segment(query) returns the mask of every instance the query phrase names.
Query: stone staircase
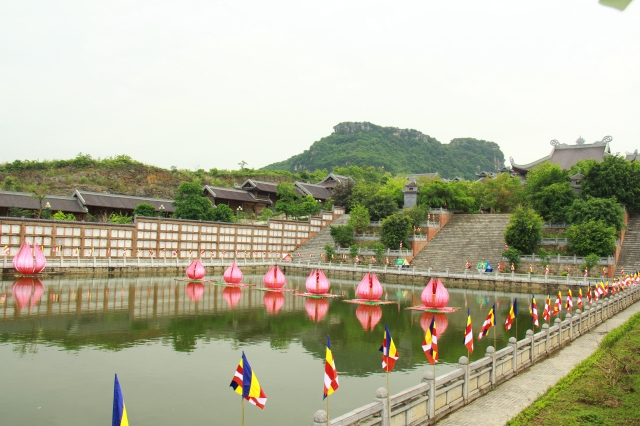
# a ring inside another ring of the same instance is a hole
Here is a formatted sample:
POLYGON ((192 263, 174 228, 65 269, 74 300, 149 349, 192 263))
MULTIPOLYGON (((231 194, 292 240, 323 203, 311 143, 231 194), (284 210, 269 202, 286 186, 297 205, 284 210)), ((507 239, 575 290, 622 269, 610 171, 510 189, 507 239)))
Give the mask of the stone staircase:
POLYGON ((448 268, 452 272, 463 272, 466 259, 471 263, 474 270, 479 261, 488 261, 495 269, 501 258, 501 254, 504 249, 504 233, 509 221, 510 216, 506 214, 456 214, 417 255, 410 264, 418 269, 431 269, 435 271, 444 271, 448 268))
POLYGON ((301 258, 305 259, 309 258, 309 253, 313 254, 313 259, 318 259, 321 253, 324 253, 324 246, 328 244, 335 247, 334 241, 330 234, 330 226, 336 226, 346 225, 349 218, 349 214, 344 214, 331 223, 331 225, 327 226, 312 238, 302 245, 294 250, 294 261, 297 257, 297 252, 301 253, 301 258))
POLYGON ((640 215, 631 215, 628 222, 627 229, 616 268, 615 276, 619 276, 621 268, 624 268, 626 274, 640 270, 640 215))

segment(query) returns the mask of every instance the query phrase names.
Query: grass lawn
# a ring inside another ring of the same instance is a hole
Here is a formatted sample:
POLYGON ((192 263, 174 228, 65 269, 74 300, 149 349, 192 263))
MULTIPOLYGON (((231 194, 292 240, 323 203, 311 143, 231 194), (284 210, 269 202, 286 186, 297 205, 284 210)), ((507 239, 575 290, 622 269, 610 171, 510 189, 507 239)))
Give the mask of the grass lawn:
POLYGON ((627 426, 640 425, 640 313, 630 318, 626 323, 609 333, 602 341, 597 351, 590 357, 581 363, 557 384, 516 417, 508 422, 509 426, 532 425, 623 425, 627 426))

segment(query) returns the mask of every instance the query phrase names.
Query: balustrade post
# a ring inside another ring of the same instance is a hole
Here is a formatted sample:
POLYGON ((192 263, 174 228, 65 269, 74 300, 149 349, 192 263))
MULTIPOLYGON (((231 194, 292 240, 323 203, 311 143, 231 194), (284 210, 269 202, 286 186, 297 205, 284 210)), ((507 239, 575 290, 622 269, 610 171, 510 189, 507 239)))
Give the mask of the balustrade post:
POLYGON ((549 340, 550 336, 549 325, 546 323, 545 322, 542 326, 542 331, 545 332, 546 332, 545 343, 545 351, 548 356, 549 352, 549 340))
POLYGON ((534 360, 534 359, 535 339, 533 330, 530 330, 530 329, 526 331, 526 335, 530 340, 530 361, 533 366, 534 360))
POLYGON ((583 318, 582 311, 579 309, 578 308, 575 312, 576 317, 577 315, 578 321, 578 335, 579 337, 582 333, 582 316, 583 318))
POLYGON ((314 415, 312 426, 328 426, 327 418, 327 414, 326 411, 322 410, 318 410, 314 415))
POLYGON ((495 348, 492 346, 488 346, 486 350, 485 357, 491 358, 492 362, 491 364, 490 381, 492 387, 494 387, 496 382, 496 359, 495 348))
POLYGON ((381 412, 381 421, 380 426, 389 426, 389 397, 387 389, 383 387, 379 387, 376 392, 376 396, 375 400, 381 403, 382 407, 381 412))
POLYGON ((126 267, 126 256, 123 256, 123 266, 126 267))
POLYGON ((108 266, 111 267, 111 256, 109 256, 108 259, 108 266))
POLYGON ((428 419, 433 419, 435 415, 435 409, 436 387, 436 379, 433 371, 427 370, 424 374, 422 379, 422 383, 426 383, 429 385, 427 409, 428 419))
POLYGON ((465 356, 461 356, 459 359, 459 363, 464 372, 463 395, 465 405, 469 403, 469 359, 465 356))
POLYGON ((561 349, 562 346, 562 339, 563 341, 562 334, 562 320, 559 318, 555 318, 554 322, 554 326, 557 326, 558 328, 558 344, 561 349))
POLYGON ((512 350, 512 370, 516 375, 517 371, 517 341, 515 337, 510 337, 509 340, 509 346, 511 346, 512 350))
POLYGON ((569 320, 569 341, 572 341, 573 339, 573 318, 571 314, 572 313, 567 313, 565 317, 565 321, 569 320))

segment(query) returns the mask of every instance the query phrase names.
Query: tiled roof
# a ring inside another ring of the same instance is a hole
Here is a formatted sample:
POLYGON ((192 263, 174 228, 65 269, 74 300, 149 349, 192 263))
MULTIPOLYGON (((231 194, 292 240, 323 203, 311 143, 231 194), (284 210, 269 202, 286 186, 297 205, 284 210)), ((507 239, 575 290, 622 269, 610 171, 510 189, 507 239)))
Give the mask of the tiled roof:
MULTIPOLYGON (((33 197, 33 193, 29 193, 5 191, 0 191, 0 207, 7 208, 12 207, 33 210, 37 210, 41 207, 38 199, 33 197)), ((85 213, 84 209, 81 203, 74 197, 57 196, 47 195, 41 204, 44 207, 48 201, 53 212, 60 211, 72 213, 85 213)))
POLYGON ((300 182, 295 182, 295 184, 303 194, 303 196, 310 195, 319 200, 326 200, 331 197, 331 192, 325 187, 320 185, 300 182))
POLYGON ((333 188, 339 184, 343 184, 348 181, 355 182, 351 177, 347 176, 338 175, 331 173, 321 181, 316 184, 328 188, 333 188))
POLYGON ((245 190, 240 190, 231 188, 221 187, 205 186, 205 191, 209 194, 215 199, 221 199, 242 201, 251 202, 260 202, 269 204, 272 202, 269 200, 257 200, 253 195, 253 194, 245 190))
POLYGON ((255 188, 261 191, 265 192, 276 193, 277 188, 277 184, 272 182, 267 182, 249 179, 247 179, 241 186, 241 188, 249 190, 255 188))
POLYGON ((552 164, 558 164, 563 170, 568 170, 579 161, 588 159, 592 159, 597 161, 602 162, 605 156, 610 154, 609 142, 611 138, 607 137, 602 141, 584 145, 584 141, 575 145, 561 144, 556 141, 552 141, 553 148, 550 154, 537 160, 527 164, 517 164, 510 158, 511 165, 515 172, 525 173, 543 162, 548 161, 552 164))
POLYGON ((173 200, 165 199, 140 197, 117 194, 101 193, 76 190, 73 195, 79 199, 85 206, 98 207, 102 207, 114 209, 132 210, 140 204, 145 203, 153 205, 158 210, 162 204, 166 213, 173 213, 175 208, 172 204, 173 200))

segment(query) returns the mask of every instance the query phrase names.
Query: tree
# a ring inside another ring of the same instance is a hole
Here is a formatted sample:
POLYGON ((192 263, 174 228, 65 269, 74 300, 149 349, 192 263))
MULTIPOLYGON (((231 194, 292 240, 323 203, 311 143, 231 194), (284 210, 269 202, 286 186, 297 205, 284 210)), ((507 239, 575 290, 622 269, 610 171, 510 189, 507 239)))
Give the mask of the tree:
POLYGON ((473 196, 474 190, 481 189, 479 201, 484 208, 488 208, 493 212, 504 213, 512 210, 522 203, 523 199, 523 186, 519 177, 511 177, 510 173, 502 173, 494 178, 488 178, 485 183, 479 182, 472 184, 469 193, 473 196))
POLYGON ((370 222, 369 211, 365 207, 360 205, 357 205, 352 208, 348 222, 348 225, 355 229, 355 233, 363 233, 368 227, 370 222))
POLYGON ((543 220, 534 210, 526 207, 518 207, 511 215, 510 221, 505 232, 505 241, 511 247, 518 250, 522 253, 533 253, 536 247, 540 241, 542 236, 542 228, 543 220))
POLYGON ((45 208, 46 193, 50 187, 46 186, 35 186, 30 189, 33 193, 30 197, 37 199, 39 206, 33 217, 36 218, 41 218, 43 211, 45 208))
POLYGON ((434 208, 445 208, 453 210, 466 211, 477 210, 477 202, 470 194, 470 188, 467 183, 461 182, 444 182, 437 180, 427 182, 427 183, 419 187, 418 204, 434 208))
POLYGON ((52 215, 53 219, 63 221, 76 221, 76 218, 72 213, 66 214, 61 211, 59 211, 52 215))
POLYGON ((109 223, 122 224, 129 224, 133 222, 133 217, 125 214, 119 213, 111 213, 108 219, 109 223))
POLYGON ((344 207, 347 209, 347 213, 349 213, 349 201, 353 190, 354 184, 351 180, 348 180, 343 183, 336 185, 333 191, 332 196, 335 206, 344 207))
POLYGON ((404 247, 408 247, 408 236, 412 229, 412 219, 406 215, 400 214, 394 214, 382 220, 381 233, 381 240, 385 245, 387 247, 393 249, 398 249, 402 241, 404 247))
POLYGON ((212 201, 208 198, 203 196, 203 192, 201 186, 193 182, 183 182, 178 188, 175 200, 172 204, 176 207, 173 217, 182 219, 201 220, 212 220, 213 208, 212 201))
POLYGON ((330 226, 330 234, 333 238, 335 243, 336 244, 343 247, 347 247, 353 244, 354 234, 354 228, 348 224, 343 226, 330 226))
MULTIPOLYGON (((510 248, 502 252, 502 257, 507 258, 509 262, 509 268, 511 264, 513 264, 515 269, 517 269, 520 264, 521 260, 521 254, 522 254, 519 250, 512 247, 510 247, 510 248)), ((505 270, 507 269, 506 267, 505 270)))
POLYGON ((140 204, 139 204, 135 207, 133 212, 134 216, 138 216, 153 217, 157 215, 156 210, 154 206, 148 203, 142 203, 140 204))
POLYGON ((395 213, 398 209, 396 202, 394 198, 391 194, 380 194, 373 197, 366 201, 364 205, 365 205, 369 212, 371 220, 380 220, 389 216, 395 213))
POLYGON ((605 157, 603 162, 592 165, 581 182, 581 191, 584 196, 590 196, 600 198, 615 198, 622 204, 632 210, 636 210, 640 209, 640 164, 628 161, 622 157, 611 155, 605 157))
POLYGON ((352 260, 353 259, 358 256, 359 248, 358 246, 354 244, 349 247, 349 256, 352 260))
POLYGON ((234 222, 234 217, 233 210, 229 206, 225 204, 218 204, 213 210, 210 216, 211 218, 210 220, 222 222, 234 222))
POLYGON ((274 211, 271 209, 266 207, 264 208, 263 208, 260 214, 260 220, 263 221, 268 221, 274 215, 274 211))
POLYGON ((308 195, 300 200, 299 210, 299 214, 305 216, 315 215, 321 212, 321 206, 319 202, 315 200, 314 196, 308 195))
POLYGON ((294 184, 290 183, 282 183, 277 185, 276 194, 279 198, 275 205, 275 211, 279 213, 284 213, 286 218, 290 216, 297 217, 300 215, 299 201, 300 197, 296 193, 294 184))
POLYGON ((328 263, 329 262, 334 258, 335 251, 334 247, 329 244, 326 244, 324 247, 325 255, 326 255, 325 259, 328 263))
POLYGON ((570 186, 570 180, 568 176, 568 171, 561 169, 559 165, 546 162, 537 166, 528 172, 524 193, 527 204, 538 212, 545 220, 560 221, 565 221, 567 209, 571 204, 576 196, 570 186))
POLYGON ((374 254, 378 263, 381 263, 385 253, 385 249, 384 244, 383 244, 379 242, 376 242, 371 245, 371 248, 374 252, 374 254))
POLYGON ((413 227, 420 227, 420 224, 427 219, 427 207, 423 205, 417 205, 403 210, 403 214, 411 218, 413 227))
POLYGON ((590 220, 590 221, 572 225, 567 229, 567 237, 569 241, 568 248, 579 255, 585 256, 591 254, 595 254, 599 256, 610 256, 615 249, 616 241, 616 231, 614 227, 609 226, 603 221, 590 220))
POLYGON ((592 220, 600 220, 607 224, 607 226, 613 226, 618 232, 625 228, 624 220, 625 212, 615 198, 594 198, 587 195, 586 199, 576 199, 567 211, 567 218, 573 224, 583 223, 592 220))

